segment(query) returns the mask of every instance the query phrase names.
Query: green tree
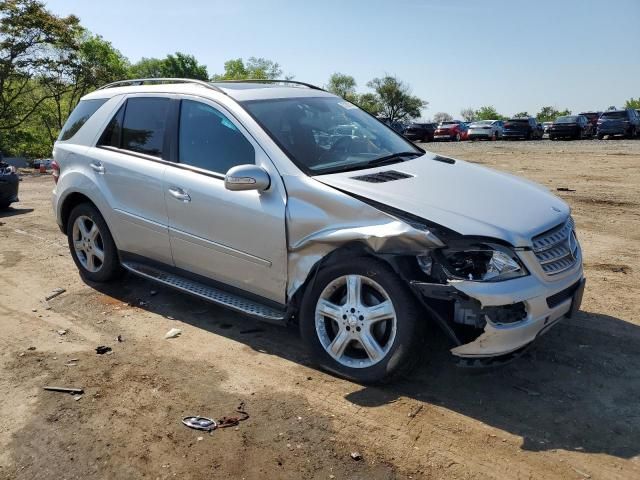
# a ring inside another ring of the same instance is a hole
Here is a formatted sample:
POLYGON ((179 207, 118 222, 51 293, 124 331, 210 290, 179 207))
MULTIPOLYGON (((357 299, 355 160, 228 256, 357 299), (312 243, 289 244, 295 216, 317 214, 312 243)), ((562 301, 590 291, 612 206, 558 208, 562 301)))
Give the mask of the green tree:
MULTIPOLYGON (((244 80, 249 79, 272 80, 282 78, 283 72, 279 64, 270 60, 262 58, 250 57, 245 63, 242 58, 228 60, 224 65, 224 73, 214 75, 212 78, 213 81, 220 80, 244 80)), ((285 79, 291 79, 291 76, 285 76, 285 79)))
POLYGON ((433 115, 433 122, 437 124, 440 124, 441 122, 448 121, 452 121, 453 117, 449 114, 445 112, 439 112, 433 115))
POLYGON ((544 106, 536 116, 537 122, 547 122, 554 121, 557 117, 571 114, 571 111, 567 109, 560 111, 555 108, 551 106, 544 106))
POLYGON ((526 118, 530 117, 529 113, 525 111, 521 112, 519 112, 513 115, 513 118, 526 118))
POLYGON ((380 108, 379 114, 387 118, 390 122, 407 120, 421 116, 421 110, 426 107, 428 103, 416 96, 411 95, 409 86, 395 77, 387 75, 381 78, 375 78, 368 82, 367 86, 375 91, 380 108))
POLYGON ((360 95, 356 95, 352 102, 358 106, 372 115, 377 116, 382 112, 382 107, 377 96, 372 93, 365 93, 360 95))
POLYGON ((507 118, 500 114, 499 114, 493 106, 483 106, 476 110, 475 113, 476 120, 504 120, 507 118))
POLYGON ((625 108, 636 109, 640 109, 640 98, 639 96, 637 99, 631 98, 625 102, 625 108))
POLYGON ((471 108, 466 108, 462 110, 461 110, 460 114, 464 121, 469 122, 476 120, 476 112, 471 108))
POLYGON ((58 82, 61 70, 68 69, 76 60, 78 46, 77 42, 81 29, 78 18, 72 15, 67 17, 59 17, 49 12, 41 1, 34 0, 0 0, 0 130, 11 130, 21 126, 41 105, 53 95, 50 90, 42 87, 46 82, 58 82))
POLYGON ((169 54, 165 59, 149 58, 143 58, 130 68, 129 76, 132 78, 186 78, 208 81, 209 77, 206 66, 199 64, 196 58, 193 55, 177 52, 174 54, 169 54))
POLYGON ((328 85, 325 88, 330 92, 354 103, 357 99, 356 88, 356 82, 354 77, 340 73, 335 73, 330 76, 328 85))

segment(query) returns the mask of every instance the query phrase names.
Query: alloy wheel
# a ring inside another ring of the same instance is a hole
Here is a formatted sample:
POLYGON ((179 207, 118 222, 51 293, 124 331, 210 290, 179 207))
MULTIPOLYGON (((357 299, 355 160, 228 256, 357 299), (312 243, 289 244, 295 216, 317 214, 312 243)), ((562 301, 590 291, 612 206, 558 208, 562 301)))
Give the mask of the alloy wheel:
POLYGON ((72 232, 73 240, 73 246, 76 256, 83 267, 88 271, 93 273, 97 272, 102 268, 105 257, 103 239, 97 224, 88 216, 82 215, 75 219, 72 232))
POLYGON ((339 277, 330 282, 319 296, 315 311, 315 329, 321 344, 327 353, 337 362, 350 368, 363 368, 370 367, 382 361, 389 352, 394 343, 397 327, 397 315, 390 297, 383 287, 373 280, 365 276, 352 274, 339 277))

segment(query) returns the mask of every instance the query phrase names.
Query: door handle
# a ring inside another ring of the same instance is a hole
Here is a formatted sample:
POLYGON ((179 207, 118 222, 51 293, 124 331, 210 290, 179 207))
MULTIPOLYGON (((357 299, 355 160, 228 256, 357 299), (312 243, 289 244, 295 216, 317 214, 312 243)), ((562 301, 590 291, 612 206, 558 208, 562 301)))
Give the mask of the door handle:
POLYGON ((105 169, 102 163, 98 161, 96 162, 92 162, 90 163, 90 167, 95 171, 100 174, 104 174, 105 173, 105 169))
POLYGON ((191 197, 190 196, 187 192, 180 188, 176 187, 171 187, 170 189, 169 187, 169 192, 172 196, 178 200, 187 203, 191 201, 191 197))

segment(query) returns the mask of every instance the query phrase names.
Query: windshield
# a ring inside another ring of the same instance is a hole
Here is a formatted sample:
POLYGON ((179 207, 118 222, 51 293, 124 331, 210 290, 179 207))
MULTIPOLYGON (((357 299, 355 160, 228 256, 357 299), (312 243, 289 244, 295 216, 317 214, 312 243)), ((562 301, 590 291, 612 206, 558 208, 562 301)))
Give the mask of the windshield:
POLYGON ((444 121, 440 123, 440 126, 453 125, 457 125, 460 123, 457 121, 444 121))
POLYGON ((554 123, 577 123, 579 117, 575 116, 564 116, 557 118, 554 123))
POLYGON ((512 119, 508 120, 508 123, 513 124, 528 124, 529 122, 530 121, 526 118, 514 118, 516 119, 512 119))
POLYGON ((609 112, 606 112, 602 114, 601 118, 614 119, 626 119, 627 115, 626 111, 613 111, 609 112))
POLYGON ((422 151, 376 119, 352 104, 336 97, 303 97, 292 98, 244 101, 243 105, 298 166, 310 175, 321 174, 368 167, 377 160, 388 158, 389 163, 405 159, 392 157, 397 154, 411 156, 422 155, 422 151))

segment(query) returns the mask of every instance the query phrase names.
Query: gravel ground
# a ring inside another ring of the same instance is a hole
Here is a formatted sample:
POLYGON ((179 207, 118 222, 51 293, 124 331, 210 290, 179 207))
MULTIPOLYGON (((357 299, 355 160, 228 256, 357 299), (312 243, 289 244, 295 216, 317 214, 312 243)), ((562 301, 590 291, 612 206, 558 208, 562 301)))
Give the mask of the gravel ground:
POLYGON ((527 177, 559 193, 572 207, 584 253, 588 283, 581 314, 556 326, 517 362, 489 372, 473 373, 453 367, 441 334, 432 330, 425 345, 429 360, 407 379, 383 388, 361 386, 312 369, 295 330, 262 324, 129 275, 109 286, 88 285, 80 279, 49 209, 51 177, 26 176, 21 185, 21 202, 0 216, 0 479, 263 478, 391 479, 396 478, 510 479, 519 478, 572 479, 640 479, 640 259, 640 141, 593 141, 476 142, 426 144, 425 148, 527 177), (185 428, 180 421, 185 415, 230 416, 242 400, 251 417, 236 427, 207 434, 185 428), (83 387, 82 398, 41 390, 44 385, 83 387), (45 304, 41 298, 58 286, 67 291, 45 304), (183 329, 181 337, 165 341, 164 334, 173 327, 183 329), (111 346, 113 354, 95 355, 97 345, 111 346), (351 452, 359 452, 363 459, 353 460, 351 452))

